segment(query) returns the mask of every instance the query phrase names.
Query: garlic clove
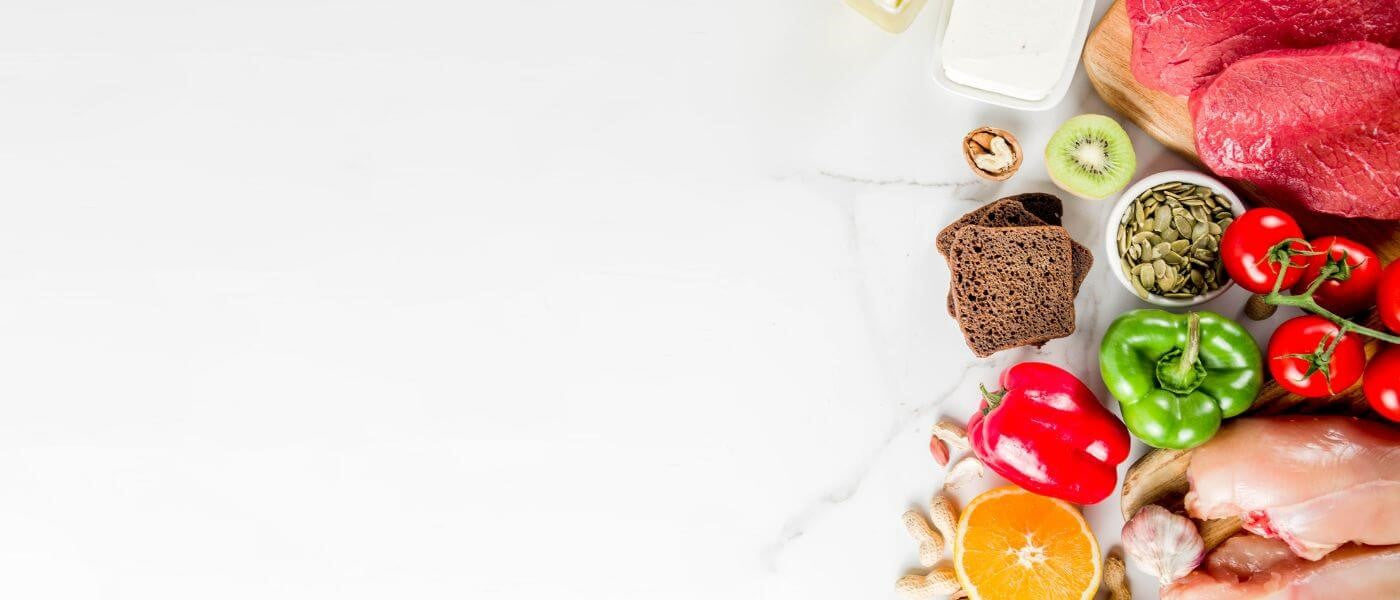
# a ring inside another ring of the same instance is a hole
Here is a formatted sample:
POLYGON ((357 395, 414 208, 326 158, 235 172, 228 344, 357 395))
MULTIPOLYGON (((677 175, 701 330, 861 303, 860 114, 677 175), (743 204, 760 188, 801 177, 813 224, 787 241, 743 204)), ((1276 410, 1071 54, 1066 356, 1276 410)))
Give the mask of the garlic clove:
POLYGON ((967 451, 970 447, 966 433, 963 427, 951 421, 945 419, 940 421, 933 427, 930 442, 930 451, 939 465, 946 467, 951 459, 951 449, 961 452, 967 451))
POLYGON ((932 431, 933 436, 944 442, 950 447, 958 451, 966 451, 970 449, 970 444, 965 429, 956 423, 945 419, 938 422, 934 427, 932 431))
POLYGON ((1201 563, 1205 555, 1204 543, 1194 522, 1157 505, 1148 505, 1137 512, 1125 525, 1122 531, 1122 540, 1125 552, 1131 558, 1138 569, 1155 576, 1163 586, 1187 575, 1201 563))
POLYGON ((944 488, 951 491, 959 489, 974 481, 979 480, 984 476, 985 468, 981 461, 974 456, 966 456, 955 464, 949 471, 944 483, 944 488))

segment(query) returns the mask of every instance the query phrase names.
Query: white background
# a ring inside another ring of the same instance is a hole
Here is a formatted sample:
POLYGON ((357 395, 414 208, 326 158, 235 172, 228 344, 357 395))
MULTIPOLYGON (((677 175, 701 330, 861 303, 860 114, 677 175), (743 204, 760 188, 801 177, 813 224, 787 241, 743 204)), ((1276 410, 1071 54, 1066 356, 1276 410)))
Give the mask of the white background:
MULTIPOLYGON (((937 229, 979 204, 1016 191, 1052 191, 1039 154, 1054 127, 1074 113, 1107 111, 1080 73, 1066 101, 1050 113, 1011 112, 947 95, 929 79, 934 1, 905 35, 886 35, 835 0, 733 1, 9 1, 0 23, 0 597, 21 599, 476 598, 628 598, 835 599, 892 597, 893 581, 918 565, 898 515, 926 501, 942 479, 925 450, 928 428, 944 411, 965 418, 981 384, 1021 359, 1049 360, 1072 370, 1102 394, 1096 360, 1097 337, 1114 315, 1137 304, 1112 278, 1099 245, 1108 203, 1067 199, 1067 226, 1099 260, 1079 300, 1079 330, 1074 337, 977 361, 943 310, 948 271, 932 245, 937 229), (985 123, 1016 131, 1029 152, 1021 173, 1001 186, 975 180, 957 153, 962 134, 985 123)), ((1185 164, 1130 126, 1144 174, 1185 164)), ((1113 500, 1087 510, 1107 548, 1121 523, 1113 500)), ((1149 577, 1132 573, 1140 598, 1151 598, 1149 577)), ((1238 315, 1238 293, 1218 305, 1238 315)))

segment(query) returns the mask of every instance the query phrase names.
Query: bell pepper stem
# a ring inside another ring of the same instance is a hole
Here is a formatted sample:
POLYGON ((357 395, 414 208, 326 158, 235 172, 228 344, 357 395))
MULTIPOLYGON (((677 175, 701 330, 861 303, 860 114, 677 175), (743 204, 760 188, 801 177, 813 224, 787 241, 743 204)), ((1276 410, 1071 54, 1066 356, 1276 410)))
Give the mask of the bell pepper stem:
POLYGON ((1188 334, 1187 343, 1176 368, 1176 374, 1179 380, 1185 380, 1193 371, 1198 357, 1200 344, 1200 317, 1198 312, 1192 311, 1188 317, 1188 334))
POLYGON ((987 402, 987 407, 982 410, 983 416, 996 409, 1002 401, 1006 391, 1002 390, 994 393, 989 391, 985 385, 978 384, 983 398, 987 402))

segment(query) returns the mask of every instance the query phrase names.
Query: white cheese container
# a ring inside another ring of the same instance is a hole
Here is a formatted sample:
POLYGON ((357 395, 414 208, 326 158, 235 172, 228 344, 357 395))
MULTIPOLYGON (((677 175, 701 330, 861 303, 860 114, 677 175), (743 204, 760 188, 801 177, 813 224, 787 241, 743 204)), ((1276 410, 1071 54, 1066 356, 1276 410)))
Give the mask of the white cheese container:
POLYGON ((1023 110, 1046 110, 1055 106, 1063 99, 1073 79, 1093 15, 1094 0, 946 0, 940 8, 934 43, 933 77, 940 86, 953 93, 992 104, 1023 110))

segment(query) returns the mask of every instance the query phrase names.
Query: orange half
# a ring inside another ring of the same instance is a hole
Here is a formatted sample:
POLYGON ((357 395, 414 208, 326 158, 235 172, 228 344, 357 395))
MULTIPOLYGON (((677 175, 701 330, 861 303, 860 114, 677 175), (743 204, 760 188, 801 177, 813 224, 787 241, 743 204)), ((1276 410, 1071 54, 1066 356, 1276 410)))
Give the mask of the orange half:
POLYGON ((1102 564, 1097 541, 1078 509, 1063 501, 1036 495, 1015 486, 994 489, 979 495, 964 509, 958 523, 954 557, 957 576, 971 600, 1092 600, 1099 588, 1102 564))

